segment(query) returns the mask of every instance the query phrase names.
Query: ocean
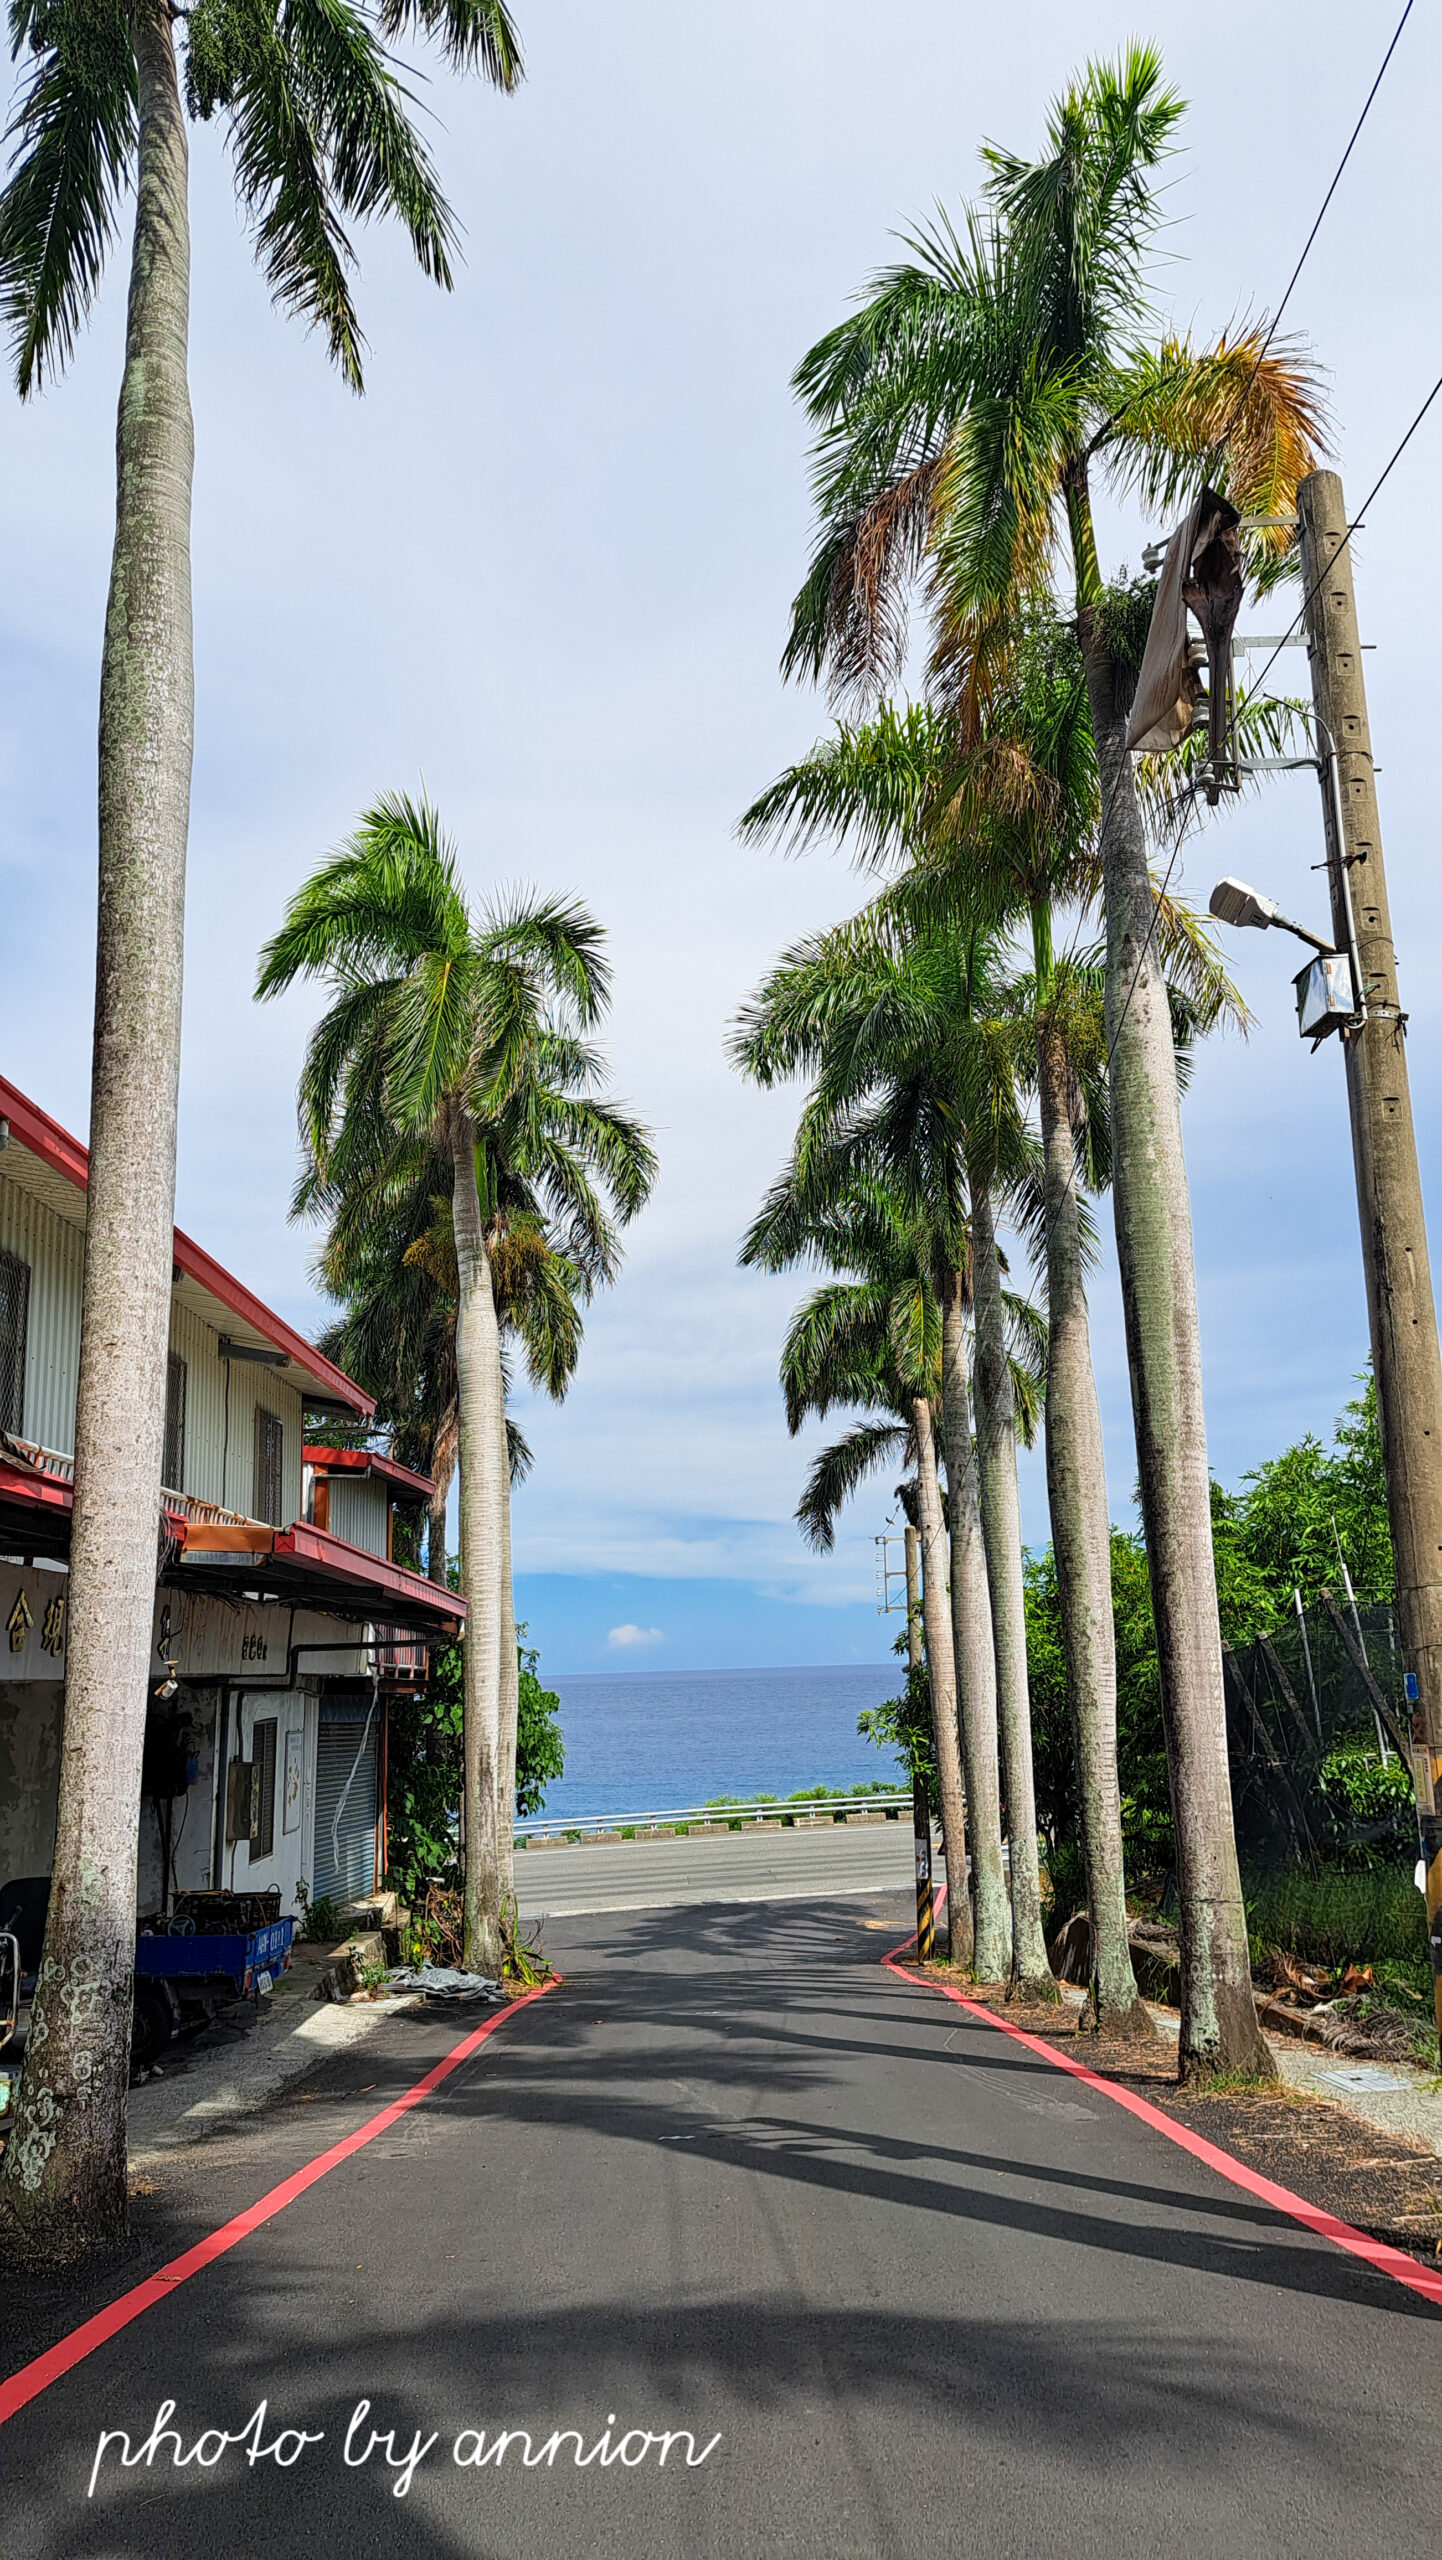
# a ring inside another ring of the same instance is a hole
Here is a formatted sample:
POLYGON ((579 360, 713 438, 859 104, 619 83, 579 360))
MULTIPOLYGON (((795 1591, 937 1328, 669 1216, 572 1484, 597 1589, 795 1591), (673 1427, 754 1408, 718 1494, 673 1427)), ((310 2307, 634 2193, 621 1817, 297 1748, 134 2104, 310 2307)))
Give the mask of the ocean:
POLYGON ((846 1788, 886 1779, 905 1784, 901 1762, 857 1734, 859 1712, 898 1694, 904 1676, 899 1663, 821 1668, 561 1675, 545 1682, 560 1694, 566 1774, 546 1791, 547 1817, 682 1809, 721 1795, 785 1794, 816 1785, 846 1788))

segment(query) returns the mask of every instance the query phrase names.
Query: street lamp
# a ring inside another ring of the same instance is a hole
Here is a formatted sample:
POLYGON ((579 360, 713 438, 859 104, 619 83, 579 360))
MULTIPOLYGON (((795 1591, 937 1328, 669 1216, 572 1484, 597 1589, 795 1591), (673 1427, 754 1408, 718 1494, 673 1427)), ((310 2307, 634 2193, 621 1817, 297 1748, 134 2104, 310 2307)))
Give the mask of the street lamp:
POLYGON ((1357 1021, 1361 1015, 1356 976, 1348 954, 1338 951, 1330 942, 1285 916, 1274 900, 1230 875, 1214 887, 1209 904, 1211 915, 1233 926, 1265 929, 1275 926, 1308 944, 1318 956, 1294 977, 1300 1034, 1317 1044, 1330 1032, 1357 1021))

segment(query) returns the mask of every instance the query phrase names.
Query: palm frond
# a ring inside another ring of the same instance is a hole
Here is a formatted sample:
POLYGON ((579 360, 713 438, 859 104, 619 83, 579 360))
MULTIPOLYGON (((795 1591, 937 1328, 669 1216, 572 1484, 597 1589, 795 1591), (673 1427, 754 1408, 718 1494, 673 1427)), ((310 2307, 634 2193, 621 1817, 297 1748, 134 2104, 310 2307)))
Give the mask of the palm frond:
POLYGON ((33 68, 17 95, 4 139, 12 146, 9 176, 0 198, 0 319, 9 334, 20 397, 28 397, 65 366, 96 295, 117 226, 120 199, 132 176, 137 127, 136 68, 128 12, 117 0, 99 0, 83 11, 44 7, 36 0, 16 0, 11 12, 13 53, 32 52, 33 68))
POLYGON ((867 1477, 908 1454, 908 1427, 899 1421, 863 1421, 822 1451, 813 1462, 795 1515, 809 1546, 827 1553, 834 1545, 836 1515, 867 1477))

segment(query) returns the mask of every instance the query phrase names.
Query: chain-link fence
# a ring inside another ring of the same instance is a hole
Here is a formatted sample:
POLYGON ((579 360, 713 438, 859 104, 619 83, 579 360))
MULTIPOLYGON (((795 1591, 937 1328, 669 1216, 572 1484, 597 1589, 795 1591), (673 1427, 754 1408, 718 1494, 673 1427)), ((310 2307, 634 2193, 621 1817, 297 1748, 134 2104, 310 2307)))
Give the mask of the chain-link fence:
POLYGON ((1244 1874, 1261 1875, 1285 1865, 1310 1869, 1414 1865, 1417 1854, 1416 1816, 1401 1706, 1403 1684, 1394 1611, 1385 1603, 1353 1607, 1346 1596, 1323 1592, 1311 1606, 1243 1649, 1225 1651, 1229 1753, 1239 1854, 1244 1874))

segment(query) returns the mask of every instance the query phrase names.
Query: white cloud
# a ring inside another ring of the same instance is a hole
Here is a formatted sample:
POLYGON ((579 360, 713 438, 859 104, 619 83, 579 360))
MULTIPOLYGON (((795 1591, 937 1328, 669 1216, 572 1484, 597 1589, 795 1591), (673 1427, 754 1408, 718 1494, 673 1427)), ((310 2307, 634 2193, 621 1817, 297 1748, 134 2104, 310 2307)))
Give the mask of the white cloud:
POLYGON ((657 1628, 644 1629, 633 1623, 626 1623, 610 1629, 606 1639, 608 1646, 620 1650, 627 1650, 652 1647, 665 1641, 664 1632, 657 1628))

